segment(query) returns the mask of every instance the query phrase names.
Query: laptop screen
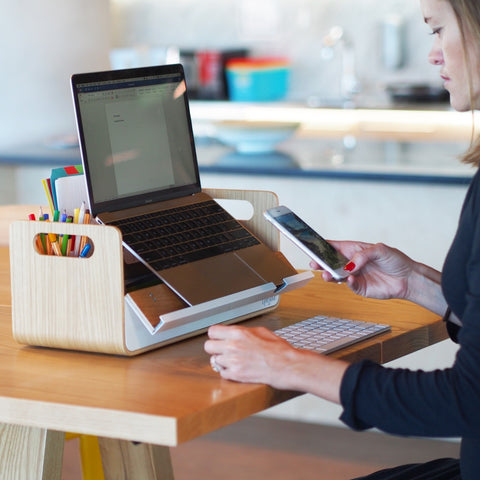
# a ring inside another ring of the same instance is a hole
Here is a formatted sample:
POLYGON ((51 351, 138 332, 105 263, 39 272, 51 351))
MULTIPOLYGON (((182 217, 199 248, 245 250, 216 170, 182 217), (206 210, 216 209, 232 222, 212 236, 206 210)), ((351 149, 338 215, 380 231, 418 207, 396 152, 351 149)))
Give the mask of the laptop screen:
POLYGON ((94 215, 101 212, 133 207, 197 192, 200 188, 199 177, 183 70, 180 65, 164 65, 166 66, 72 75, 72 86, 83 159, 90 199, 90 206, 94 215))

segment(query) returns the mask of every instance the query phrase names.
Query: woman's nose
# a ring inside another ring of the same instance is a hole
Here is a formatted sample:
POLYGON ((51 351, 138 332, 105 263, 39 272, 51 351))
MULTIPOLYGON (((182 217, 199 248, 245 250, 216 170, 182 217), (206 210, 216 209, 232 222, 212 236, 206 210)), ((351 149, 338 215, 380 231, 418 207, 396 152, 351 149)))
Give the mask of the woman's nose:
POLYGON ((439 40, 437 39, 436 38, 431 49, 428 55, 428 61, 433 65, 439 65, 443 64, 443 54, 441 49, 439 45, 439 40))

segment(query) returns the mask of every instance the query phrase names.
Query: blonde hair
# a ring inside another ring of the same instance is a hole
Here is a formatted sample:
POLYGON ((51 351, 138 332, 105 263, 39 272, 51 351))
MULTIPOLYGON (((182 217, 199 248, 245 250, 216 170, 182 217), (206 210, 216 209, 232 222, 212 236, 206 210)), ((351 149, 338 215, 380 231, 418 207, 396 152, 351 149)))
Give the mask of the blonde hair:
MULTIPOLYGON (((455 13, 462 35, 463 50, 465 58, 465 64, 469 66, 468 58, 469 52, 467 48, 466 31, 470 35, 475 44, 480 45, 480 2, 477 0, 447 0, 451 5, 455 13)), ((480 167, 480 136, 475 137, 474 133, 475 127, 473 123, 472 130, 472 136, 471 143, 467 151, 463 154, 461 158, 463 162, 475 165, 480 167)), ((472 122, 474 121, 474 117, 473 113, 475 109, 474 103, 472 83, 471 73, 468 77, 468 85, 470 97, 472 114, 472 122)), ((478 51, 473 53, 478 55, 478 51)))

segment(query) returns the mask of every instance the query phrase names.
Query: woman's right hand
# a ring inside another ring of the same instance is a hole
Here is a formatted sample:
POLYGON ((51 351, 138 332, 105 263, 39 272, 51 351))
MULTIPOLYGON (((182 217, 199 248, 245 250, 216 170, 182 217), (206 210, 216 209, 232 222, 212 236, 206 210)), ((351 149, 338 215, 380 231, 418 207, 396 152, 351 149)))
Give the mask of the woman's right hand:
MULTIPOLYGON (((376 244, 370 244, 361 242, 339 241, 329 241, 333 246, 349 259, 348 270, 352 273, 345 282, 354 293, 366 297, 381 299, 397 298, 409 299, 409 278, 413 272, 416 264, 412 259, 398 250, 380 243, 376 244)), ((328 272, 323 272, 323 278, 327 281, 335 281, 328 272)), ((310 266, 315 269, 321 268, 313 261, 310 266)))

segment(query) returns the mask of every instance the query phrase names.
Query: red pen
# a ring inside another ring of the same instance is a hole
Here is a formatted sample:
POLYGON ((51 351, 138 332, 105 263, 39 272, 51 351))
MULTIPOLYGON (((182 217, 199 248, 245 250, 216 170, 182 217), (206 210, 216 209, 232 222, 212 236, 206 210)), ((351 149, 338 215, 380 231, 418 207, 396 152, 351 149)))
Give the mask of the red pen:
MULTIPOLYGON (((42 242, 42 234, 37 234, 35 239, 37 250, 38 252, 43 254, 46 253, 45 248, 42 242)), ((28 217, 30 221, 35 221, 36 219, 34 214, 32 212, 28 217)))

